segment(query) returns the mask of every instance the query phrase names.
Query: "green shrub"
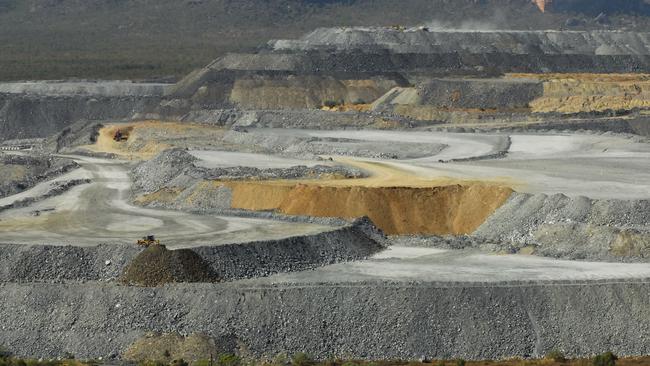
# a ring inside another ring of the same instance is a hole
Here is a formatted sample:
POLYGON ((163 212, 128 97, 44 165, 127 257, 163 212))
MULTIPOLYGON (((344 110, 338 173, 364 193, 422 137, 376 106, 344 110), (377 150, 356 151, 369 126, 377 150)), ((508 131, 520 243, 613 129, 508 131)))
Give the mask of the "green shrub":
POLYGON ((466 361, 463 359, 457 359, 456 362, 456 366, 464 366, 466 365, 466 361))
POLYGON ((143 361, 138 363, 139 366, 166 366, 168 365, 160 361, 151 361, 147 360, 149 361, 143 361))
POLYGON ((233 354, 221 354, 217 357, 217 362, 215 363, 219 366, 239 366, 241 363, 241 359, 237 356, 233 354))
POLYGON ((340 105, 340 103, 336 101, 332 100, 326 100, 323 104, 324 106, 329 108, 333 108, 339 105, 340 105))
POLYGON ((281 353, 277 355, 273 358, 272 365, 277 366, 285 366, 290 364, 289 359, 287 355, 283 353, 281 353))
POLYGON ((315 364, 315 362, 306 354, 301 352, 293 355, 291 362, 292 366, 310 366, 315 364))
POLYGON ((174 360, 172 361, 170 365, 171 366, 189 366, 188 362, 187 362, 181 358, 182 359, 174 360))
POLYGON ((555 361, 556 362, 563 362, 567 361, 567 360, 563 353, 557 350, 554 350, 550 352, 545 356, 546 359, 555 361))
POLYGON ((593 360, 593 365, 596 366, 615 366, 618 359, 616 355, 615 355, 611 352, 606 352, 606 353, 599 355, 595 356, 593 360))

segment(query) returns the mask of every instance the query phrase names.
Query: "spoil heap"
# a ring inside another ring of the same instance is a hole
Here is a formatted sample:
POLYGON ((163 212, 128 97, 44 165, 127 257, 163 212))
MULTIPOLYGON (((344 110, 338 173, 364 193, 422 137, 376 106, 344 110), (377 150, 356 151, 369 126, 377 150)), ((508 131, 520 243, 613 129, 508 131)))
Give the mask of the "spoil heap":
POLYGON ((169 250, 163 245, 152 245, 139 254, 127 267, 120 279, 121 282, 131 285, 150 287, 154 287, 163 285, 167 283, 190 282, 216 282, 219 280, 217 276, 199 255, 193 251, 187 249, 175 250, 169 250))

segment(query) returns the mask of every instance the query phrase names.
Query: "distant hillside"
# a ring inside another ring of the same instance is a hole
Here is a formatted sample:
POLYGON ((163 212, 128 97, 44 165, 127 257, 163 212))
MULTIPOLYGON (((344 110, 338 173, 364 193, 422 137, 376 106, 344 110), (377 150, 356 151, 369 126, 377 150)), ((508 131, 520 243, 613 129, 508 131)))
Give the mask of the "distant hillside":
POLYGON ((145 78, 179 77, 227 52, 250 50, 272 38, 296 37, 314 28, 323 26, 417 24, 428 23, 443 27, 535 29, 561 28, 569 25, 577 29, 622 27, 649 29, 648 19, 642 15, 648 4, 643 0, 608 1, 590 0, 556 0, 560 11, 543 14, 528 0, 217 0, 0 0, 0 80, 79 78, 145 78), (611 16, 596 23, 593 18, 601 11, 604 6, 611 16), (567 22, 570 17, 577 21, 567 22))

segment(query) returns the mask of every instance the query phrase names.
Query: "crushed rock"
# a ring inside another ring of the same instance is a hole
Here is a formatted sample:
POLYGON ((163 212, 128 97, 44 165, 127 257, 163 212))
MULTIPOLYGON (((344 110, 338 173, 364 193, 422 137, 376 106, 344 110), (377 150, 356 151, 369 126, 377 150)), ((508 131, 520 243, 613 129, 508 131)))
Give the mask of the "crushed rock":
POLYGON ((553 195, 516 193, 472 234, 475 238, 496 244, 504 248, 508 247, 519 250, 525 247, 534 246, 536 254, 559 258, 593 260, 650 260, 650 200, 595 200, 584 197, 570 197, 560 194, 553 195))

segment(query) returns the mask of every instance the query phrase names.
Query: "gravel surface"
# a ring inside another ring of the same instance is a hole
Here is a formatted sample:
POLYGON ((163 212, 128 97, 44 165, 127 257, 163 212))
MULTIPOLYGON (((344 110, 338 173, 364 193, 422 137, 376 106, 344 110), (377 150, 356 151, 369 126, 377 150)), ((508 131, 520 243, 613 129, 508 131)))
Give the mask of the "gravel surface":
POLYGON ((498 359, 514 357, 540 357, 553 350, 560 350, 569 357, 589 356, 607 349, 621 356, 648 354, 650 327, 650 281, 626 281, 487 284, 475 283, 430 283, 394 284, 387 282, 320 284, 258 285, 256 281, 224 284, 183 284, 154 288, 125 287, 112 284, 26 284, 0 283, 0 314, 4 320, 0 336, 0 344, 21 356, 55 357, 69 351, 79 358, 116 357, 148 332, 205 333, 215 338, 235 340, 248 355, 272 357, 281 352, 291 353, 304 352, 318 358, 414 359, 424 357, 432 359, 498 359))

